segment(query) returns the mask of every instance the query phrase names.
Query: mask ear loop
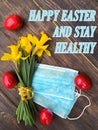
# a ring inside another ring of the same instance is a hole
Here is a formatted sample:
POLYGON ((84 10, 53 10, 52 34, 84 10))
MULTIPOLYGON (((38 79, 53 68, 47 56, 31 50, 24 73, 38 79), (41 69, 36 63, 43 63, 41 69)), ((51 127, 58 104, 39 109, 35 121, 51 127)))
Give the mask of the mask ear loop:
POLYGON ((87 108, 91 106, 91 102, 89 98, 90 97, 85 96, 87 95, 81 94, 81 89, 78 97, 78 98, 81 97, 85 97, 88 101, 89 102, 88 105, 85 106, 81 113, 78 117, 74 118, 67 117, 67 119, 72 120, 76 120, 80 118, 84 113, 87 108))

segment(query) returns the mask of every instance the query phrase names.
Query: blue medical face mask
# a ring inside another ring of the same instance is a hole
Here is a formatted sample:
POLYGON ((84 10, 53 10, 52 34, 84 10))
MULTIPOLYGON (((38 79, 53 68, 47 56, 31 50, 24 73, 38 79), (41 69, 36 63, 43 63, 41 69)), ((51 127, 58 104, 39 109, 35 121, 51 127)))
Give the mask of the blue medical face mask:
POLYGON ((41 64, 39 65, 38 65, 37 69, 34 75, 32 82, 33 90, 35 95, 33 101, 38 104, 44 107, 49 109, 57 115, 61 117, 66 119, 67 118, 72 120, 77 119, 81 116, 86 108, 91 105, 88 97, 79 93, 78 92, 75 88, 74 79, 78 73, 78 71, 70 69, 59 67, 52 66, 48 65, 41 64), (80 116, 76 118, 70 119, 72 118, 68 118, 68 116, 70 113, 75 103, 80 96, 85 96, 89 101, 89 105, 86 106, 83 110, 80 116))

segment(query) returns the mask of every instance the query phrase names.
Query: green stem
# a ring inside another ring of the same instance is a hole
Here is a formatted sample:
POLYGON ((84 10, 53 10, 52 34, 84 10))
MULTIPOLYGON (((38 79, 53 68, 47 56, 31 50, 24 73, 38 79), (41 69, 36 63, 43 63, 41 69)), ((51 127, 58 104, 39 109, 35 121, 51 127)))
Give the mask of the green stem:
POLYGON ((25 86, 18 72, 17 71, 16 69, 15 71, 19 80, 23 87, 24 86, 25 88, 25 86))

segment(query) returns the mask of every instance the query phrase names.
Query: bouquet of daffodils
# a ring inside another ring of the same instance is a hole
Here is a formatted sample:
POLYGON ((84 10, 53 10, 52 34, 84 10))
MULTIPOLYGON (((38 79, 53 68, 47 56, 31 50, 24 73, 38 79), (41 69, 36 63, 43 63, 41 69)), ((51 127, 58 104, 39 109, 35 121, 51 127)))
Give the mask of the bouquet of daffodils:
POLYGON ((49 50, 47 49, 49 45, 45 45, 45 43, 49 40, 51 40, 51 38, 47 36, 44 32, 41 32, 41 38, 39 39, 35 36, 33 36, 30 34, 27 35, 27 37, 22 36, 19 40, 17 44, 18 45, 11 45, 7 47, 11 50, 11 53, 4 53, 4 54, 1 58, 1 60, 10 60, 14 62, 15 67, 15 71, 17 75, 19 82, 16 88, 18 89, 19 93, 19 94, 21 98, 20 102, 16 111, 17 119, 18 123, 23 120, 25 123, 25 125, 31 125, 31 127, 34 123, 35 116, 35 108, 32 99, 34 96, 33 88, 32 83, 33 76, 35 71, 36 64, 38 60, 38 57, 41 57, 43 54, 44 51, 48 56, 51 56, 51 54, 49 50))

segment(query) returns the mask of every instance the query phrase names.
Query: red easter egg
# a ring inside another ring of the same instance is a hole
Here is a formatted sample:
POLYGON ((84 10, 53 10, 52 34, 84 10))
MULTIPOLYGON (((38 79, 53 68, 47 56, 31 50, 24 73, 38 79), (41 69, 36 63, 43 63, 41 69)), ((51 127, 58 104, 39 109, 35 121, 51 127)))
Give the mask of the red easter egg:
POLYGON ((17 30, 21 28, 23 24, 23 20, 22 19, 19 15, 14 14, 9 16, 5 19, 4 23, 4 27, 8 30, 12 31, 17 30))
POLYGON ((76 85, 76 87, 80 88, 82 90, 89 90, 92 86, 92 81, 91 80, 87 75, 83 74, 80 74, 76 76, 74 80, 74 81, 76 85))
POLYGON ((5 87, 5 88, 10 89, 14 88, 17 84, 18 83, 18 79, 15 73, 13 72, 9 71, 5 73, 4 74, 2 78, 2 82, 5 87))
POLYGON ((53 119, 53 113, 48 109, 43 109, 40 114, 40 120, 42 123, 42 124, 46 125, 50 125, 52 123, 53 119))

